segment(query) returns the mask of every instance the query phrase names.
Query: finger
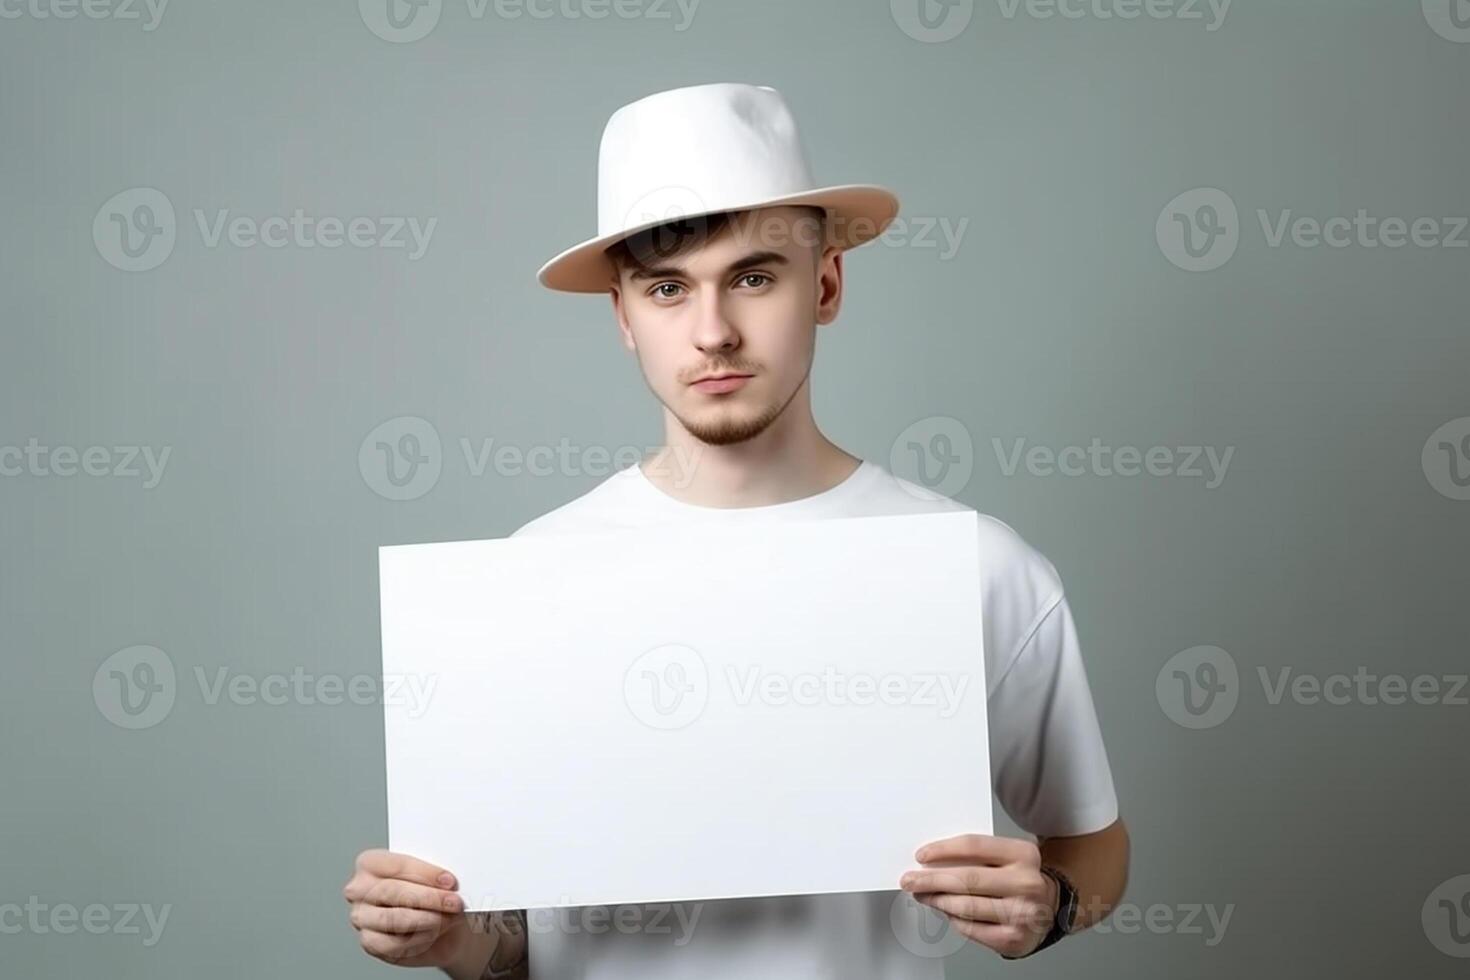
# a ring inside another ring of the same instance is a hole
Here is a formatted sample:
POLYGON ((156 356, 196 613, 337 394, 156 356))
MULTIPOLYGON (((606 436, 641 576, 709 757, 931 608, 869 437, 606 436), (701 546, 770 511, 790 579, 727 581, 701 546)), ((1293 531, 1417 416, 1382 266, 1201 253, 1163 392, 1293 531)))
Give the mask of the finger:
POLYGON ((413 961, 432 945, 432 940, 425 942, 411 938, 377 932, 373 930, 360 930, 359 935, 359 942, 364 951, 387 963, 408 966, 416 965, 413 961))
POLYGON ((380 878, 396 878, 434 887, 457 889, 458 882, 454 875, 446 869, 411 856, 381 849, 369 849, 358 855, 357 868, 380 878))
POLYGON ((1033 855, 1038 853, 1035 845, 1027 841, 980 834, 965 834, 932 842, 921 847, 915 853, 916 860, 926 864, 947 861, 964 861, 968 863, 999 866, 1014 863, 1028 863, 1033 855))
POLYGON ((355 929, 366 929, 381 933, 399 935, 410 935, 420 933, 430 933, 435 936, 443 932, 451 923, 452 917, 444 913, 399 907, 385 907, 356 902, 349 915, 349 920, 355 929))
POLYGON ((1023 929, 1013 924, 996 924, 975 922, 964 919, 949 918, 949 925, 967 938, 1005 956, 1019 956, 1029 951, 1026 946, 1032 941, 1023 929))
POLYGON ((465 911, 463 899, 457 893, 394 879, 378 879, 364 889, 360 901, 370 905, 419 909, 433 912, 458 913, 465 911))
POLYGON ((939 910, 952 918, 956 917, 972 921, 995 923, 1001 923, 1009 921, 1005 900, 982 896, 945 893, 933 893, 920 896, 915 900, 939 910))
POLYGON ((934 868, 909 871, 900 879, 900 888, 917 894, 940 892, 1004 898, 1025 895, 1025 877, 1015 869, 977 866, 964 866, 949 868, 934 868))

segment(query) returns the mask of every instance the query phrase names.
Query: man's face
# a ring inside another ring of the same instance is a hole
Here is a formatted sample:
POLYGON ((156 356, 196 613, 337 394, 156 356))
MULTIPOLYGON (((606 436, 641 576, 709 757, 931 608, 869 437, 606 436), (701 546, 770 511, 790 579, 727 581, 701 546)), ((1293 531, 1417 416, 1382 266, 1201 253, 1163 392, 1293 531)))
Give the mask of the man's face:
POLYGON ((841 295, 841 253, 835 248, 823 248, 813 219, 799 208, 781 207, 743 213, 702 246, 670 259, 649 258, 647 270, 623 268, 611 293, 625 345, 636 353, 650 389, 693 437, 709 445, 729 445, 752 439, 776 421, 804 385, 813 361, 816 325, 835 319, 841 295), (700 381, 712 375, 739 375, 723 382, 700 381))

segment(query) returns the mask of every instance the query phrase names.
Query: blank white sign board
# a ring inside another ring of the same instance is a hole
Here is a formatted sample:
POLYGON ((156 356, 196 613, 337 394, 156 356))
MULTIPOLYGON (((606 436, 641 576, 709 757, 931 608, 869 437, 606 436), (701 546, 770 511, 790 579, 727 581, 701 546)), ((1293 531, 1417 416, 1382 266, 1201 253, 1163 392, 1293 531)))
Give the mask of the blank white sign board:
POLYGON ((961 833, 991 833, 992 823, 976 513, 958 512, 736 524, 715 523, 381 547, 380 568, 389 848, 453 870, 470 910, 617 904, 895 889, 921 843, 961 833), (427 699, 386 698, 390 684, 431 693, 427 699))

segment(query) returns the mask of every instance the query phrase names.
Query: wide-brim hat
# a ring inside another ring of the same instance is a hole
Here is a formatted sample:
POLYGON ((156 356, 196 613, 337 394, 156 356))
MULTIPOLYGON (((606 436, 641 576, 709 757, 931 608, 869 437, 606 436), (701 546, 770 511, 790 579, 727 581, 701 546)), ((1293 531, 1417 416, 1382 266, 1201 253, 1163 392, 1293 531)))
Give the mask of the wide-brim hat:
POLYGON ((815 185, 796 123, 782 95, 775 88, 736 83, 713 83, 658 92, 622 107, 611 116, 601 138, 598 168, 598 235, 562 251, 542 266, 536 276, 545 287, 563 291, 589 293, 606 292, 615 272, 605 249, 626 237, 669 222, 726 212, 783 206, 809 205, 823 208, 827 215, 827 243, 846 250, 880 236, 897 214, 900 202, 893 192, 874 184, 815 185))

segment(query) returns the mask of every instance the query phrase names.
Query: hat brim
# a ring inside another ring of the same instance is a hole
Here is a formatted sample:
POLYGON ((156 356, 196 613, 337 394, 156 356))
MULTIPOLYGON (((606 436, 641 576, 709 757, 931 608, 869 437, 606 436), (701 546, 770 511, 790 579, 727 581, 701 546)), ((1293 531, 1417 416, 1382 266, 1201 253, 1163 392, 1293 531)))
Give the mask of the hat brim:
MULTIPOLYGON (((742 211, 773 207, 805 205, 820 206, 828 212, 828 242, 844 250, 855 247, 881 235, 897 214, 900 201, 891 191, 877 185, 850 184, 831 186, 800 193, 682 215, 686 219, 727 211, 742 211)), ((613 280, 614 269, 604 250, 620 240, 673 219, 665 218, 634 226, 615 233, 587 240, 562 252, 543 265, 536 275, 542 285, 554 290, 579 293, 606 293, 613 280)))

